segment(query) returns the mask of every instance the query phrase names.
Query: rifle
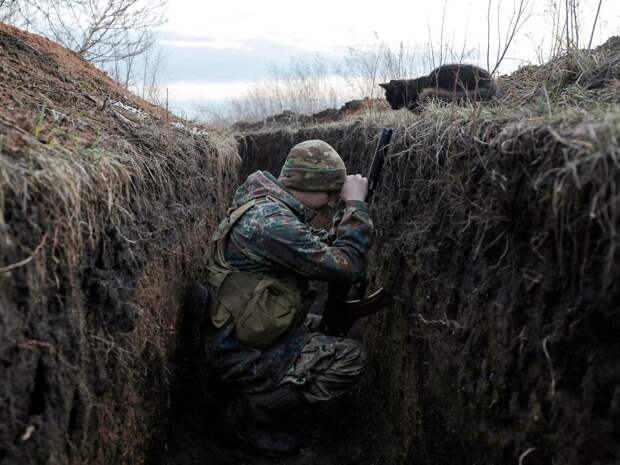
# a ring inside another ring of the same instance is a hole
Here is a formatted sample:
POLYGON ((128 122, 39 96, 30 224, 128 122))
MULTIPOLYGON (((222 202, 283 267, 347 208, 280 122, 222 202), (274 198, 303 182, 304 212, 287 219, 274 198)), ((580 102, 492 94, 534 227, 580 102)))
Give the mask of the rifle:
MULTIPOLYGON (((330 283, 327 301, 319 329, 327 335, 338 336, 345 336, 357 319, 376 313, 386 307, 390 299, 383 287, 380 288, 369 296, 365 297, 368 280, 366 275, 359 285, 357 299, 348 300, 349 295, 352 285, 347 283, 330 283)), ((388 128, 382 128, 378 143, 372 161, 368 176, 368 192, 365 201, 370 205, 373 195, 377 188, 393 130, 388 128)))

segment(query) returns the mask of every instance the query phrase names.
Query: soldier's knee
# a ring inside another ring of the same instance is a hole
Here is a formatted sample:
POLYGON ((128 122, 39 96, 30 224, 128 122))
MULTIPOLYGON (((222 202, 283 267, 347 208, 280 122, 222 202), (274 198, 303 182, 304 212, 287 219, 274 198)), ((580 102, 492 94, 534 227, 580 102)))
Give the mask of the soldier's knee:
POLYGON ((354 376, 359 376, 365 370, 367 363, 366 351, 364 345, 359 341, 351 339, 347 339, 343 342, 346 348, 344 351, 344 355, 341 360, 342 365, 347 368, 349 373, 354 376))
POLYGON ((355 340, 351 340, 352 344, 352 350, 356 357, 360 361, 365 365, 367 360, 365 346, 359 341, 355 340))

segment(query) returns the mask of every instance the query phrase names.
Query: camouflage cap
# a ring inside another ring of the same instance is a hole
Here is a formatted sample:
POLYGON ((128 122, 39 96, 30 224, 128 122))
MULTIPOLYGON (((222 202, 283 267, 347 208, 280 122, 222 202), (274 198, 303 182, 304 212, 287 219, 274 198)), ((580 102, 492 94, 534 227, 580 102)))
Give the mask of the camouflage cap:
POLYGON ((290 151, 279 175, 279 180, 286 186, 300 191, 313 192, 336 192, 340 191, 344 183, 346 175, 346 168, 343 161, 333 147, 321 140, 308 140, 294 146, 290 151))

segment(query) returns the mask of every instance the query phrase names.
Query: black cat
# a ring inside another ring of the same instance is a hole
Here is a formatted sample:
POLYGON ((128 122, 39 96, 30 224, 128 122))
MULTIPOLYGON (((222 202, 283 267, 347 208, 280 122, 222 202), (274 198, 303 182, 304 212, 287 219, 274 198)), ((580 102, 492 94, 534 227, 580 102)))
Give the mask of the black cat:
POLYGON ((488 71, 477 66, 466 64, 452 64, 440 66, 428 75, 416 79, 402 80, 392 80, 388 83, 380 83, 379 85, 386 90, 386 99, 394 110, 399 109, 405 106, 410 110, 416 109, 419 105, 420 99, 436 97, 447 101, 468 100, 489 100, 495 96, 498 90, 496 82, 488 71))

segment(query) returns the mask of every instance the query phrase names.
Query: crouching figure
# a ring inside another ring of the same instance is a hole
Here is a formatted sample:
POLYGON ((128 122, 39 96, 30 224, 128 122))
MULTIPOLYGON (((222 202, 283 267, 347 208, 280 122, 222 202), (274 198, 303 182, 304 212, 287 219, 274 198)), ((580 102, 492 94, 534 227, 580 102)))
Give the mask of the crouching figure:
POLYGON ((232 395, 222 414, 221 420, 228 437, 241 446, 264 453, 285 453, 293 451, 299 446, 297 437, 282 427, 279 416, 310 405, 339 397, 353 386, 363 373, 367 362, 361 342, 346 338, 328 336, 316 331, 316 318, 307 315, 313 297, 308 285, 309 280, 349 283, 357 282, 364 276, 372 229, 366 198, 369 181, 360 175, 347 175, 344 162, 330 145, 320 140, 309 140, 296 145, 290 151, 278 178, 265 171, 256 171, 237 189, 231 209, 210 241, 206 287, 195 285, 190 300, 193 314, 199 315, 208 308, 201 336, 206 362, 212 374, 232 395), (337 214, 330 232, 315 229, 308 224, 318 211, 339 200, 345 203, 337 214))

